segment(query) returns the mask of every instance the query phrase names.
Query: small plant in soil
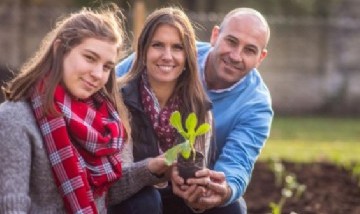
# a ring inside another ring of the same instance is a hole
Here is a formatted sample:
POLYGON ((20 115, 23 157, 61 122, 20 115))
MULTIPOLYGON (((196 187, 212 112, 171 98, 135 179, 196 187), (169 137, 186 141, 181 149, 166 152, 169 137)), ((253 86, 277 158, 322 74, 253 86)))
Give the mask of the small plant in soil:
POLYGON ((196 151, 195 147, 196 139, 198 136, 206 134, 211 128, 210 124, 205 123, 198 125, 198 121, 197 117, 195 113, 190 113, 186 119, 185 124, 185 128, 184 130, 180 112, 176 111, 172 113, 170 119, 170 123, 178 132, 185 140, 184 142, 176 145, 171 148, 165 152, 165 156, 166 164, 170 165, 176 160, 178 160, 178 167, 180 176, 184 178, 185 180, 190 177, 194 177, 195 172, 199 169, 203 168, 204 160, 203 162, 204 156, 200 151, 196 151))
MULTIPOLYGON (((283 206, 284 206, 287 199, 293 197, 296 199, 294 200, 299 200, 306 188, 306 186, 302 184, 298 183, 298 182, 295 175, 286 173, 285 172, 283 165, 281 168, 281 178, 284 174, 285 175, 283 178, 284 186, 281 191, 281 197, 278 203, 272 202, 269 205, 271 209, 271 214, 281 214, 283 206)), ((277 164, 274 165, 278 165, 283 163, 277 162, 273 162, 277 164)), ((276 170, 273 171, 276 172, 276 170)), ((278 167, 273 167, 276 168, 278 167)))
POLYGON ((278 187, 282 186, 283 180, 284 180, 285 172, 285 168, 283 164, 282 164, 280 160, 273 158, 275 159, 271 159, 270 164, 270 168, 273 173, 274 173, 275 177, 275 185, 278 187))
POLYGON ((357 184, 360 188, 360 163, 349 163, 345 165, 344 164, 344 168, 351 173, 352 176, 355 181, 357 181, 357 184))

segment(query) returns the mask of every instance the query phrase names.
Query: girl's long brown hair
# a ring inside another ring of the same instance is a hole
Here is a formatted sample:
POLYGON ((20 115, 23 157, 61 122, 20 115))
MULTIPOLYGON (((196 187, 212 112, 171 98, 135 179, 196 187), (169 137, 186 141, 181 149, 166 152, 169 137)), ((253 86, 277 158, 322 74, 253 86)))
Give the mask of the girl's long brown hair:
MULTIPOLYGON (((118 58, 124 56, 122 52, 124 44, 125 36, 123 24, 124 17, 118 7, 114 4, 109 4, 98 10, 84 8, 80 11, 72 14, 58 21, 54 29, 50 31, 42 41, 40 46, 33 57, 28 60, 23 66, 17 76, 6 84, 2 89, 7 100, 11 101, 28 100, 32 92, 42 80, 45 89, 42 97, 44 106, 44 111, 48 114, 56 114, 54 107, 54 95, 55 87, 61 82, 63 74, 63 66, 64 56, 74 48, 88 38, 93 38, 111 42, 118 46, 118 58), (56 41, 58 44, 55 49, 54 45, 56 41)), ((102 90, 109 100, 113 102, 130 137, 130 128, 127 110, 117 87, 114 68, 107 82, 102 90)))

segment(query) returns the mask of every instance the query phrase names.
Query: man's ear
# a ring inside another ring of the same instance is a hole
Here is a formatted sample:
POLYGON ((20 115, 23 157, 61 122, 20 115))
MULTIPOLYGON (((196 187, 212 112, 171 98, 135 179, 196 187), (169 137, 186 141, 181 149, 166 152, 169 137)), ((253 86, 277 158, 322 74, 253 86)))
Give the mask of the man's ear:
POLYGON ((261 61, 265 59, 268 53, 267 49, 263 49, 261 53, 260 58, 261 61))
POLYGON ((267 49, 263 49, 260 54, 260 58, 259 59, 256 67, 258 67, 261 63, 266 57, 268 53, 267 49))
POLYGON ((214 46, 218 38, 220 31, 220 27, 216 25, 216 26, 213 27, 211 35, 210 42, 211 46, 214 46))

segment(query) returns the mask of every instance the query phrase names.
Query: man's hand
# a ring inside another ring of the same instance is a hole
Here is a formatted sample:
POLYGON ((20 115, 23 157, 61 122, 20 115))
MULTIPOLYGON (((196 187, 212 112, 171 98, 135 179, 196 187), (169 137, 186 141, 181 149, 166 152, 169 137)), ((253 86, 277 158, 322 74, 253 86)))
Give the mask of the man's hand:
POLYGON ((204 194, 196 200, 196 204, 194 204, 194 207, 200 207, 203 209, 208 209, 223 205, 225 203, 228 201, 231 195, 231 190, 226 181, 224 173, 211 170, 201 170, 196 173, 196 178, 188 179, 187 183, 190 185, 200 185, 205 186, 206 190, 206 194, 204 194))
MULTIPOLYGON (((172 185, 172 189, 174 194, 182 198, 189 207, 196 209, 203 209, 203 208, 199 203, 198 205, 198 201, 202 196, 206 195, 206 188, 203 186, 196 184, 190 184, 192 185, 185 184, 185 182, 183 178, 179 176, 179 174, 177 166, 173 166, 171 177, 172 185)), ((200 178, 194 178, 203 180, 203 178, 205 178, 206 180, 206 177, 202 177, 200 178)), ((206 171, 202 174, 206 175, 206 171)), ((209 182, 209 177, 207 177, 207 182, 208 180, 209 182)), ((204 169, 205 171, 208 169, 204 169)))
POLYGON ((227 184, 224 173, 211 170, 207 169, 203 169, 196 172, 196 178, 189 178, 185 183, 184 179, 179 176, 177 167, 174 165, 172 172, 171 179, 172 181, 173 193, 184 199, 184 200, 188 206, 194 209, 203 210, 213 208, 221 205, 225 203, 230 198, 231 194, 231 190, 227 184))

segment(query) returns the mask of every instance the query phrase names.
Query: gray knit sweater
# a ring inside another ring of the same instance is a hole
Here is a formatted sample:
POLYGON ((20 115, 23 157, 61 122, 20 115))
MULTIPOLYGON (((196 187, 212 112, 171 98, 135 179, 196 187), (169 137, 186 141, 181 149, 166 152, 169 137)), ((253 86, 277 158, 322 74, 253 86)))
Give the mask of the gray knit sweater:
MULTIPOLYGON (((52 173, 51 168, 43 143, 42 137, 39 130, 30 107, 27 102, 5 102, 0 105, 0 214, 22 214, 26 213, 47 214, 52 214, 65 213, 62 199, 55 184, 52 173)), ((108 195, 104 195, 96 199, 96 203, 99 213, 106 213, 106 208, 105 199, 109 205, 118 203, 131 196, 145 186, 155 184, 161 181, 156 177, 151 174, 147 168, 147 160, 135 163, 128 163, 132 160, 123 160, 129 164, 124 164, 122 178, 111 187, 108 195)), ((131 149, 126 149, 123 151, 131 153, 131 149)), ((125 157, 131 157, 131 154, 124 154, 125 157)))

